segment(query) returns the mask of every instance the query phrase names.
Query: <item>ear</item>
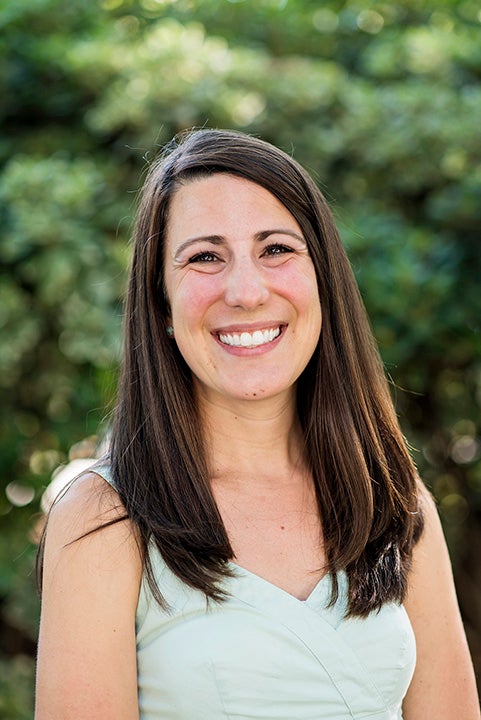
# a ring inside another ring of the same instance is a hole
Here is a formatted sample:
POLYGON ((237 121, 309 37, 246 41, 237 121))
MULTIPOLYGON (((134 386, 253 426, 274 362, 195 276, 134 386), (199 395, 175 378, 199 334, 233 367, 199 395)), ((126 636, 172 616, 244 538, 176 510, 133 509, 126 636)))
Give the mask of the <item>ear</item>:
POLYGON ((169 338, 172 338, 174 334, 173 332, 172 317, 170 310, 170 306, 166 302, 166 310, 165 321, 166 331, 169 338))
POLYGON ((165 319, 166 325, 172 325, 172 316, 170 304, 169 300, 166 293, 165 288, 163 288, 163 312, 165 319))

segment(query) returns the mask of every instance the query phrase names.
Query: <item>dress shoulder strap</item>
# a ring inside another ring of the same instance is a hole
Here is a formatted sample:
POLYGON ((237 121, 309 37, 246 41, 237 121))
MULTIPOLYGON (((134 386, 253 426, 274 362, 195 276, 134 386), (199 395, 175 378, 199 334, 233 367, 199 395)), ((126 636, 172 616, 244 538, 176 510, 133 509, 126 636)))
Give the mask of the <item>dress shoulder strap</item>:
POLYGON ((104 479, 104 480, 116 490, 116 486, 112 474, 111 466, 109 460, 105 458, 103 458, 89 468, 89 471, 94 472, 104 479))

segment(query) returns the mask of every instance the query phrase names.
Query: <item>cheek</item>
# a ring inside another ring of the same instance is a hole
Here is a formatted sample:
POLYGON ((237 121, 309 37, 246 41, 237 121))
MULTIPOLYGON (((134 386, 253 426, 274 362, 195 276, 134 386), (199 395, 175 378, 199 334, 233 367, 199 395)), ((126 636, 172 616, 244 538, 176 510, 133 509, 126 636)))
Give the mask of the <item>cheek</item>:
POLYGON ((199 274, 189 279, 185 278, 176 286, 170 289, 170 304, 173 324, 176 329, 187 328, 194 330, 199 327, 201 321, 207 311, 217 299, 219 293, 218 286, 218 282, 213 281, 212 276, 199 274))
POLYGON ((319 293, 315 273, 313 267, 309 267, 302 271, 287 268, 282 278, 282 293, 289 299, 291 303, 299 312, 315 318, 319 316, 319 323, 321 318, 321 311, 319 293))

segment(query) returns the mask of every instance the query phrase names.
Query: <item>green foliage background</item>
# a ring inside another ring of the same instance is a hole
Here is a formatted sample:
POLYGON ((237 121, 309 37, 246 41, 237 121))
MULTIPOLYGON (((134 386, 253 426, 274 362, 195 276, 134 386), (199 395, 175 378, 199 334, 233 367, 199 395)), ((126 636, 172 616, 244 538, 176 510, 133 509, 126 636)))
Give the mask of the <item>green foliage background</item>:
POLYGON ((121 307, 135 195, 147 162, 174 133, 192 126, 231 127, 257 134, 294 154, 314 175, 330 199, 355 269, 395 391, 400 418, 423 476, 436 495, 451 550, 460 602, 477 670, 481 675, 481 416, 481 250, 481 3, 477 0, 371 0, 370 4, 359 0, 92 0, 5 0, 0 11, 0 233, 0 463, 0 719, 21 720, 32 717, 33 665, 38 616, 32 569, 39 500, 53 470, 67 459, 70 446, 99 429, 113 395, 120 337, 121 307))

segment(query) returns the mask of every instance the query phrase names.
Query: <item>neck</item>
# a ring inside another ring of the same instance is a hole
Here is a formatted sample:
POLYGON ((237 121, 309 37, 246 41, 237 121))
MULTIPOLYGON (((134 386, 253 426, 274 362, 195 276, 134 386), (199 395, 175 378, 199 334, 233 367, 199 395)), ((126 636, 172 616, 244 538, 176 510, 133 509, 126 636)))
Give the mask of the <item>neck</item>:
POLYGON ((224 398, 207 398, 198 394, 198 400, 203 424, 211 477, 215 479, 247 482, 251 480, 257 484, 287 481, 295 476, 293 471, 303 467, 302 435, 297 415, 295 393, 293 392, 288 395, 255 401, 226 402, 224 398))

